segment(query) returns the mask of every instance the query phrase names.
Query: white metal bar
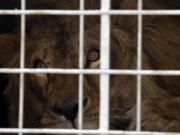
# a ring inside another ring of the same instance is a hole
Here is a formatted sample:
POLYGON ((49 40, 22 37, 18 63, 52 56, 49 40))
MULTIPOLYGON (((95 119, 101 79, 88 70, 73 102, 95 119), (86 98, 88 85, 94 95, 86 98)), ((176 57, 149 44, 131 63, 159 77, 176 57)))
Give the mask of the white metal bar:
MULTIPOLYGON (((137 101, 136 116, 136 129, 137 131, 141 131, 141 96, 142 88, 141 90, 142 86, 142 78, 141 74, 138 74, 137 77, 137 101)), ((137 70, 140 71, 142 70, 142 16, 140 13, 138 16, 138 32, 137 36, 138 34, 137 40, 138 38, 137 43, 137 70)), ((138 0, 138 11, 142 11, 142 0, 138 0)))
POLYGON ((43 73, 60 74, 81 74, 79 73, 86 74, 101 74, 124 75, 139 75, 137 74, 145 75, 149 75, 166 76, 180 76, 180 70, 143 70, 139 71, 131 69, 114 70, 112 69, 107 70, 91 69, 27 69, 9 68, 1 68, 0 71, 0 73, 12 73, 10 74, 17 73, 43 73))
MULTIPOLYGON (((19 94, 19 114, 18 118, 19 116, 18 125, 19 129, 22 129, 23 127, 23 110, 24 106, 23 108, 24 104, 24 73, 20 73, 20 80, 19 85, 20 85, 19 89, 20 87, 19 94)), ((25 14, 21 14, 21 40, 20 55, 20 69, 23 69, 25 66, 25 14)), ((25 0, 21 0, 21 9, 24 10, 25 8, 25 0)), ((19 133, 19 135, 22 135, 22 133, 19 133)))
POLYGON ((46 128, 46 129, 41 128, 41 129, 30 128, 26 129, 26 128, 21 129, 15 128, 0 128, 2 134, 3 133, 11 133, 9 134, 16 133, 21 133, 28 134, 26 133, 36 134, 40 133, 41 134, 71 134, 101 134, 117 135, 179 135, 179 133, 173 132, 174 133, 170 132, 150 132, 142 131, 144 132, 138 131, 128 131, 112 130, 91 130, 83 129, 85 130, 69 129, 50 129, 46 128))
MULTIPOLYGON (((84 44, 84 15, 80 15, 80 22, 79 29, 80 27, 79 32, 79 69, 83 69, 83 65, 84 47, 83 48, 84 44)), ((81 129, 83 128, 83 75, 81 72, 79 75, 79 121, 78 128, 81 129)), ((84 10, 84 0, 80 0, 80 11, 84 10)))
POLYGON ((104 14, 109 15, 180 15, 180 10, 144 10, 140 11, 136 10, 112 10, 108 11, 94 10, 85 10, 81 11, 77 10, 0 10, 0 15, 19 15, 23 14, 30 15, 106 15, 104 14))
MULTIPOLYGON (((109 75, 107 74, 101 74, 100 77, 100 114, 99 121, 101 131, 102 130, 108 130, 109 128, 109 75)), ((100 54, 101 60, 101 66, 100 64, 101 70, 107 69, 106 70, 110 69, 109 68, 110 54, 110 34, 110 16, 108 15, 101 15, 101 37, 100 44, 101 56, 100 54)), ((101 0, 101 10, 104 11, 108 11, 110 8, 110 0, 101 0)))

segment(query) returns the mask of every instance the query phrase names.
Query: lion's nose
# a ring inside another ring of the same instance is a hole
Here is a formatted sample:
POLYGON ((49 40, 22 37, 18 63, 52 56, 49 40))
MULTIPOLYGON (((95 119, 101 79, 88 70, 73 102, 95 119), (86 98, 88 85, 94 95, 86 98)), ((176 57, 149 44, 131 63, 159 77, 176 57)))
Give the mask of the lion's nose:
POLYGON ((53 108, 53 110, 56 114, 63 115, 67 118, 65 119, 71 120, 69 121, 74 121, 75 117, 76 118, 78 110, 78 102, 75 100, 74 100, 68 99, 70 100, 65 100, 63 103, 59 104, 55 104, 53 108))
MULTIPOLYGON (((69 100, 64 100, 63 102, 55 104, 52 109, 53 112, 59 115, 64 115, 66 118, 67 119, 70 121, 74 121, 77 116, 78 110, 78 102, 77 100, 67 99, 69 100)), ((88 103, 88 98, 86 98, 88 97, 84 98, 83 103, 84 108, 88 103)))

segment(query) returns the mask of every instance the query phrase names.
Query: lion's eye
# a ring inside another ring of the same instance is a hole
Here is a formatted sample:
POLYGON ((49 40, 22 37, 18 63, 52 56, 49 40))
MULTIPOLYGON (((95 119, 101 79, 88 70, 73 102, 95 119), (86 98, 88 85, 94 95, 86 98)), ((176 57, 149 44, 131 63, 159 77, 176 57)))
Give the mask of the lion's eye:
POLYGON ((34 63, 33 68, 47 68, 48 67, 47 64, 40 60, 36 60, 34 63))
POLYGON ((100 52, 98 48, 94 48, 90 50, 89 49, 87 57, 90 62, 93 62, 99 60, 100 56, 100 52))

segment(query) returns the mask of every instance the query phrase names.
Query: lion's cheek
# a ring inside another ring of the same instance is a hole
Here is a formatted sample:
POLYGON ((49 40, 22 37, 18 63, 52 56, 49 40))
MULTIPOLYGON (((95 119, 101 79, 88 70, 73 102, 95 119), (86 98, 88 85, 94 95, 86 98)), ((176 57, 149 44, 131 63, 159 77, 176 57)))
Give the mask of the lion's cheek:
POLYGON ((46 74, 31 74, 29 78, 30 78, 27 82, 29 86, 30 84, 31 89, 39 96, 43 96, 44 94, 44 89, 46 88, 47 82, 47 78, 46 76, 45 78, 46 74))
POLYGON ((48 80, 47 78, 47 74, 41 73, 37 73, 39 74, 33 74, 31 78, 37 82, 35 83, 38 83, 40 87, 42 87, 43 88, 46 84, 48 80))

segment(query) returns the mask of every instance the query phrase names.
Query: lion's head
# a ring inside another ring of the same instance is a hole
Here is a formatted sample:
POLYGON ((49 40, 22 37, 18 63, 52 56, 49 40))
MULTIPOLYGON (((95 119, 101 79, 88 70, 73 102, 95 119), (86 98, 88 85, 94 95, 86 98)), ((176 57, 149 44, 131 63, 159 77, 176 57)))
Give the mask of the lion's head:
MULTIPOLYGON (((42 127, 77 128, 78 124, 78 75, 56 74, 50 74, 42 73, 40 74, 26 74, 25 87, 25 110, 24 108, 25 117, 24 124, 28 127, 39 125, 42 127)), ((37 16, 33 17, 31 16, 27 18, 26 52, 26 68, 33 68, 78 68, 79 48, 79 38, 78 17, 72 17, 73 21, 68 24, 61 23, 61 19, 67 17, 63 16, 37 16)), ((135 62, 136 50, 130 55, 125 56, 128 50, 131 50, 135 45, 130 39, 131 34, 126 33, 123 29, 119 31, 115 28, 118 26, 112 26, 111 39, 112 46, 111 51, 113 54, 111 68, 127 68, 128 66, 131 68, 135 68, 136 63, 135 62), (120 58, 124 58, 133 60, 123 64, 120 63, 120 58), (119 46, 120 43, 125 46, 119 46), (122 39, 118 38, 122 36, 122 39), (127 46, 127 50, 124 50, 127 46)), ((84 128, 98 128, 99 114, 99 75, 84 75, 84 128)), ((90 17, 86 19, 85 27, 84 58, 84 68, 94 68, 98 69, 100 64, 100 54, 99 45, 100 35, 99 17, 90 17)), ((129 82, 130 86, 127 86, 127 93, 117 96, 117 98, 112 98, 113 106, 112 112, 115 116, 116 112, 122 113, 130 107, 132 103, 130 102, 135 102, 135 91, 130 89, 135 89, 135 78, 130 76, 124 77, 112 76, 111 90, 112 88, 111 96, 113 97, 117 94, 117 90, 122 91, 124 86, 117 81, 113 82, 119 78, 123 84, 129 82), (131 100, 127 102, 129 95, 134 95, 131 100), (117 101, 122 103, 121 104, 116 104, 117 101), (122 110, 117 109, 121 106, 122 110), (120 89, 117 87, 123 87, 120 89), (120 99, 123 101, 118 101, 120 99)), ((8 87, 4 94, 7 96, 11 95, 12 100, 15 100, 16 96, 11 94, 13 89, 8 87)), ((128 123, 126 117, 124 117, 121 125, 125 127, 128 123)), ((10 109, 14 110, 18 102, 11 104, 10 109)), ((10 119, 10 123, 14 124, 15 119, 10 119)), ((113 122, 118 122, 113 116, 112 118, 113 122)), ((18 108, 14 113, 14 115, 17 115, 18 108)), ((17 84, 16 92, 18 93, 18 86, 17 84)), ((115 124, 111 126, 115 129, 115 124)), ((9 114, 13 115, 13 113, 9 114)))

